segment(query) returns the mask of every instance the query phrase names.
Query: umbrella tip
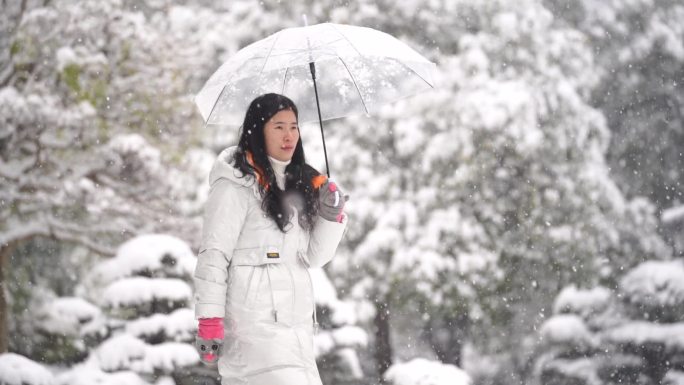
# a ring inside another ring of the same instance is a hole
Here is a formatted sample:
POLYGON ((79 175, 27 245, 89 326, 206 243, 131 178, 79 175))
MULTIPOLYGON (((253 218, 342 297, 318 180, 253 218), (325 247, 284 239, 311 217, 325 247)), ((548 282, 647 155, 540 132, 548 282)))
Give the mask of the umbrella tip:
POLYGON ((302 18, 305 26, 308 26, 308 21, 307 16, 306 14, 302 14, 302 18))

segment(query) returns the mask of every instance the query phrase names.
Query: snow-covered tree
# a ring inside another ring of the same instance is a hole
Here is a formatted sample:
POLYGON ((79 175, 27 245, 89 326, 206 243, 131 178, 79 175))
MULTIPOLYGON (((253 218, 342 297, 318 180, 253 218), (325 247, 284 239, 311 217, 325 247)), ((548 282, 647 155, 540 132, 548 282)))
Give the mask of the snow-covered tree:
POLYGON ((62 299, 62 306, 51 305, 50 318, 45 319, 45 323, 63 333, 74 334, 90 343, 88 359, 59 376, 60 383, 71 383, 73 379, 94 381, 105 373, 110 376, 128 373, 150 383, 169 377, 176 383, 187 375, 187 368, 199 363, 199 357, 193 345, 195 332, 197 327, 192 308, 192 289, 190 284, 195 262, 194 253, 184 241, 168 235, 154 234, 135 237, 120 246, 115 257, 96 266, 77 292, 82 298, 62 299), (87 323, 79 322, 78 314, 91 315, 87 323), (98 305, 102 311, 85 311, 94 306, 87 303, 98 305))
POLYGON ((340 300, 334 287, 322 268, 310 269, 316 298, 317 316, 320 328, 314 339, 316 360, 323 383, 355 385, 365 382, 364 370, 359 352, 368 348, 368 333, 357 324, 368 321, 362 317, 367 312, 368 304, 340 300))
MULTIPOLYGON (((112 256, 115 245, 136 234, 154 232, 178 234, 193 243, 198 237, 200 212, 206 172, 197 172, 197 163, 203 164, 205 157, 193 149, 217 137, 217 133, 201 128, 201 120, 192 101, 192 95, 215 68, 221 55, 237 49, 242 35, 234 34, 227 40, 223 32, 247 11, 216 12, 208 7, 167 5, 156 9, 158 3, 111 1, 10 2, 2 6, 0 42, 0 178, 0 267, 10 268, 7 262, 21 245, 41 237, 72 245, 81 245, 100 255, 112 256)), ((0 351, 7 349, 7 331, 4 290, 0 290, 0 351)))
MULTIPOLYGON (((450 24, 458 42, 438 60, 443 75, 434 93, 409 99, 387 109, 376 119, 351 118, 329 127, 329 148, 339 148, 330 155, 343 186, 349 186, 355 199, 348 204, 355 226, 347 233, 349 258, 333 262, 333 268, 355 293, 377 302, 378 326, 376 349, 383 349, 383 328, 399 302, 398 295, 412 289, 430 301, 430 315, 449 317, 446 328, 471 328, 470 336, 484 352, 519 351, 521 341, 544 320, 556 292, 569 283, 609 282, 615 273, 648 258, 664 258, 670 252, 658 235, 653 206, 643 199, 627 200, 612 181, 604 158, 611 136, 601 112, 588 104, 589 96, 598 79, 589 69, 595 66, 591 49, 582 33, 554 24, 552 15, 538 0, 520 3, 463 1, 453 4, 450 24)), ((392 357, 391 350, 380 357, 380 372, 392 357)), ((464 337, 454 334, 454 344, 464 337)))
POLYGON ((638 384, 678 384, 684 370, 684 363, 681 358, 684 351, 684 342, 680 337, 684 331, 684 265, 681 260, 665 261, 647 261, 627 272, 621 279, 616 293, 602 286, 589 289, 565 288, 556 299, 554 306, 554 315, 543 324, 539 331, 540 344, 534 370, 534 380, 540 384, 585 384, 589 385, 638 384))
POLYGON ((592 92, 592 103, 604 113, 612 135, 607 154, 613 177, 627 196, 646 196, 654 202, 660 211, 684 201, 684 155, 681 150, 684 145, 684 84, 681 80, 684 73, 684 25, 680 22, 684 16, 684 5, 679 1, 615 1, 583 0, 575 2, 544 0, 557 18, 582 32, 589 39, 597 64, 594 72, 601 78, 599 84, 592 92))

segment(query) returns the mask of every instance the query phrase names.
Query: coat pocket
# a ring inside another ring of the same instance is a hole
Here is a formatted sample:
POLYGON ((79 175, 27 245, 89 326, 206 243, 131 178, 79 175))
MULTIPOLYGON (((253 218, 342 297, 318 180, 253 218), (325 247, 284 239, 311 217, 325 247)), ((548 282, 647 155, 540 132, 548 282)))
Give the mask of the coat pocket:
POLYGON ((282 259, 280 247, 273 245, 271 246, 265 246, 249 248, 237 249, 234 251, 231 263, 237 266, 257 266, 267 264, 274 264, 281 263, 282 259))

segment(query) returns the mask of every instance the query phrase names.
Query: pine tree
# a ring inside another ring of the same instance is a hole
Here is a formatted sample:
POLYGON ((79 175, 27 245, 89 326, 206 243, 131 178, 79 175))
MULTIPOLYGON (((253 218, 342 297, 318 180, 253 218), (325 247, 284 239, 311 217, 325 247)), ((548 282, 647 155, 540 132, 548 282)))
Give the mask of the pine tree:
POLYGON ((89 354, 86 360, 59 377, 60 382, 69 383, 73 380, 84 381, 93 381, 103 376, 117 376, 125 373, 149 384, 163 380, 169 383, 179 383, 192 374, 188 369, 199 363, 199 356, 194 346, 194 338, 197 326, 192 307, 192 294, 191 279, 196 260, 192 251, 183 240, 163 234, 154 234, 135 237, 120 246, 115 257, 96 266, 91 274, 77 291, 84 299, 102 308, 101 316, 95 317, 80 328, 81 337, 90 342, 89 354))
POLYGON ((684 278, 684 265, 681 260, 665 261, 647 261, 627 272, 620 280, 618 290, 614 292, 604 287, 596 287, 589 289, 565 288, 555 300, 554 315, 542 325, 539 335, 541 342, 534 368, 536 384, 571 384, 614 385, 627 383, 636 384, 678 384, 684 376, 684 368, 681 356, 684 351, 684 345, 678 337, 684 330, 684 288, 681 283, 684 278))

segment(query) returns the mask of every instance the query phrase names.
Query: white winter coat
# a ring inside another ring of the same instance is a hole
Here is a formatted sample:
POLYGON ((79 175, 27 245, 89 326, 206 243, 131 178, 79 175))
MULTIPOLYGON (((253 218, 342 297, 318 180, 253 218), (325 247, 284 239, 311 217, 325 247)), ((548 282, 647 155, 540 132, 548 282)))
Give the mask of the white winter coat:
POLYGON ((264 213, 256 182, 251 176, 240 178, 241 172, 231 165, 233 147, 224 150, 218 157, 210 173, 209 180, 211 187, 205 210, 202 237, 195 274, 195 318, 224 317, 225 333, 224 347, 218 361, 218 369, 223 384, 274 385, 320 385, 321 381, 317 368, 313 351, 315 312, 312 281, 307 267, 323 266, 332 259, 347 222, 337 223, 319 217, 310 233, 301 228, 295 215, 285 233, 281 232, 273 220, 264 213))

